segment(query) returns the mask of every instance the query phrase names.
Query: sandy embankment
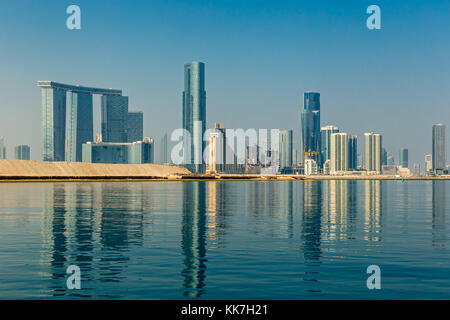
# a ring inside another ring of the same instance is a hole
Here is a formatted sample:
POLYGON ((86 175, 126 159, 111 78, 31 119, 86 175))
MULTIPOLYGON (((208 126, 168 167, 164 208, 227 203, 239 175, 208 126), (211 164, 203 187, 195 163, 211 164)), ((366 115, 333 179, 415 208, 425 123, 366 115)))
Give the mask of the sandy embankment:
POLYGON ((90 179, 159 179, 165 179, 178 176, 188 175, 191 173, 186 169, 174 166, 159 165, 153 164, 138 164, 134 165, 124 164, 96 164, 72 162, 47 162, 35 161, 13 160, 0 160, 0 180, 46 180, 71 179, 75 180, 90 179))

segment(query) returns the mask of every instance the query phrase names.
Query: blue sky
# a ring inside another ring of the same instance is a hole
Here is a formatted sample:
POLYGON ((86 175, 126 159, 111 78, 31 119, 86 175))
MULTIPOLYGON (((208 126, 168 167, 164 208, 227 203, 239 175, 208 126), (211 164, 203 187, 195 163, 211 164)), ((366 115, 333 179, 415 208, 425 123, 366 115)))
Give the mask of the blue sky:
POLYGON ((5 136, 10 156, 14 145, 31 144, 33 159, 40 159, 41 139, 41 111, 40 90, 36 86, 36 80, 50 80, 91 86, 121 88, 130 98, 130 109, 144 110, 145 135, 156 138, 181 126, 181 96, 183 88, 183 64, 197 59, 206 63, 207 117, 209 126, 222 121, 228 128, 269 128, 294 129, 296 141, 299 147, 301 96, 304 91, 320 91, 322 125, 336 124, 344 131, 360 136, 359 152, 362 153, 362 133, 372 131, 383 134, 383 145, 398 158, 398 148, 407 147, 410 151, 410 162, 420 162, 423 169, 423 155, 431 151, 431 125, 440 122, 450 125, 450 1, 253 1, 139 1, 105 0, 73 1, 1 0, 0 5, 0 85, 2 97, 0 104, 0 136, 5 136), (381 7, 382 30, 368 30, 366 26, 366 7, 375 3, 381 7), (82 30, 66 29, 66 7, 74 3, 81 7, 82 30))

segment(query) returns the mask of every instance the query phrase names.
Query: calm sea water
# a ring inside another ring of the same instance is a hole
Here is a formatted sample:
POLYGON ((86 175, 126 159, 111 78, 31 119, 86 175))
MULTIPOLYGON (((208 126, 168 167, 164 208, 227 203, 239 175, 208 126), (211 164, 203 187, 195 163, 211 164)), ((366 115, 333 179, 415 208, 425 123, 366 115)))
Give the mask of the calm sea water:
POLYGON ((450 192, 449 181, 325 181, 205 182, 62 183, 0 184, 0 299, 93 299, 431 299, 450 299, 450 228, 448 215, 450 192), (381 290, 367 290, 367 266, 374 264, 381 268, 381 290), (78 265, 81 270, 81 290, 69 290, 66 286, 68 265, 78 265))

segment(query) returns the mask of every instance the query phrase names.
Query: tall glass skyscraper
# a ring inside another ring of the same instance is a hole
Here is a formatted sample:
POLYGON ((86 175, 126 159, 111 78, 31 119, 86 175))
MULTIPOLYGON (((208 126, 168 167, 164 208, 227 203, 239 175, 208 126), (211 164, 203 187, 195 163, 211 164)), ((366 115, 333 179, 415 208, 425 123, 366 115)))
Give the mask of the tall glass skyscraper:
POLYGON ((399 166, 403 167, 404 168, 408 168, 408 149, 406 148, 401 148, 399 154, 399 166))
POLYGON ((132 142, 141 141, 143 140, 143 112, 141 111, 131 111, 128 113, 127 130, 127 134, 128 142, 132 142))
POLYGON ((183 104, 183 128, 190 133, 190 145, 187 144, 188 139, 184 138, 185 144, 185 164, 187 168, 193 172, 199 173, 204 172, 205 168, 203 158, 203 151, 205 147, 205 143, 203 140, 203 134, 206 130, 206 102, 205 79, 205 64, 201 62, 193 62, 184 65, 184 81, 183 104))
POLYGON ((358 163, 357 143, 357 136, 355 135, 349 135, 349 155, 348 162, 349 160, 348 168, 350 171, 355 170, 357 169, 358 163))
POLYGON ((442 124, 437 124, 432 126, 432 164, 433 172, 437 174, 442 174, 446 166, 446 126, 442 124))
POLYGON ((102 138, 103 142, 115 142, 122 143, 128 141, 127 132, 128 110, 128 97, 124 96, 110 95, 103 95, 101 100, 102 138))
POLYGON ((285 168, 293 167, 293 130, 280 130, 279 133, 279 145, 280 171, 281 171, 285 168))
POLYGON ((93 111, 92 94, 97 94, 106 96, 121 97, 122 90, 96 88, 65 84, 49 81, 38 81, 38 86, 42 88, 42 128, 43 140, 42 157, 44 161, 82 161, 82 144, 93 140, 93 111))
POLYGON ((73 162, 82 162, 82 144, 93 140, 93 101, 92 94, 69 91, 67 91, 66 99, 67 115, 66 123, 67 127, 66 135, 67 139, 65 160, 73 162))
POLYGON ((304 155, 304 159, 312 159, 319 163, 320 147, 320 93, 310 92, 304 92, 303 108, 301 112, 302 135, 303 149, 304 155))
POLYGON ((321 147, 320 164, 322 167, 326 160, 330 160, 331 156, 331 134, 339 132, 339 128, 337 126, 329 125, 321 128, 321 143, 320 141, 321 147))

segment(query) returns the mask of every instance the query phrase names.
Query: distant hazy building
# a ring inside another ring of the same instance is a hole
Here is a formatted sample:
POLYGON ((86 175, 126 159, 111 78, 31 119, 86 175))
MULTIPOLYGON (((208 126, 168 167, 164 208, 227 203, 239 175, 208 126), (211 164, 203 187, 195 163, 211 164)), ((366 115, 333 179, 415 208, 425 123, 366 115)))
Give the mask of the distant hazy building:
POLYGON ((382 148, 382 158, 381 162, 382 166, 385 165, 387 165, 387 158, 388 154, 385 148, 382 148))
POLYGON ((420 168, 420 164, 418 163, 414 163, 413 166, 413 174, 418 175, 421 173, 420 168))
POLYGON ((280 171, 282 171, 286 168, 294 167, 293 162, 293 130, 280 130, 279 133, 279 155, 280 171))
POLYGON ((408 168, 408 149, 406 148, 401 148, 399 154, 399 166, 403 168, 408 168))
POLYGON ((153 139, 149 138, 143 138, 145 140, 131 143, 113 143, 109 142, 93 143, 89 142, 83 145, 83 162, 94 163, 128 164, 135 164, 154 163, 154 150, 153 139))
POLYGON ((314 175, 318 173, 318 168, 317 163, 315 160, 311 159, 306 159, 304 163, 304 171, 305 175, 314 175))
POLYGON ((348 150, 349 148, 348 157, 348 170, 353 171, 353 170, 357 170, 358 166, 358 161, 357 142, 357 136, 355 135, 349 135, 349 143, 348 150))
POLYGON ((340 132, 339 131, 339 127, 331 125, 329 125, 321 127, 321 139, 320 146, 321 144, 320 161, 320 165, 322 166, 325 162, 326 160, 330 160, 331 156, 331 134, 340 132))
MULTIPOLYGON (((190 171, 199 173, 204 171, 203 158, 203 152, 205 148, 205 144, 203 140, 203 135, 206 130, 206 102, 205 79, 205 64, 201 62, 193 62, 184 65, 184 81, 183 104, 183 129, 190 133, 190 145, 185 144, 185 165, 190 171)), ((183 140, 187 143, 187 137, 183 140)))
POLYGON ((382 138, 380 134, 374 133, 364 133, 364 169, 367 171, 371 171, 381 173, 381 164, 382 142, 382 138))
POLYGON ((4 137, 0 137, 0 159, 6 159, 6 152, 5 141, 4 137))
POLYGON ((425 171, 427 172, 431 172, 433 170, 432 155, 430 154, 426 154, 425 157, 425 171))
POLYGON ((442 174, 446 166, 446 126, 442 124, 437 124, 432 126, 432 163, 433 167, 432 169, 435 174, 442 174))
POLYGON ((30 146, 26 145, 20 145, 15 147, 15 159, 18 160, 30 160, 30 146))
POLYGON ((304 160, 308 159, 312 159, 318 164, 320 160, 320 124, 320 93, 310 92, 304 92, 303 107, 301 114, 302 136, 303 150, 304 160))
POLYGON ((128 142, 127 131, 128 127, 127 123, 128 119, 128 104, 129 100, 127 96, 123 96, 103 95, 101 101, 101 116, 102 136, 103 142, 112 142, 121 143, 128 142))
POLYGON ((128 113, 127 124, 127 136, 128 142, 132 142, 141 141, 143 140, 143 112, 141 111, 129 111, 128 113))
POLYGON ((170 163, 169 146, 168 135, 166 134, 161 138, 160 142, 159 151, 159 161, 161 164, 165 164, 170 163))
POLYGON ((330 167, 330 174, 342 173, 349 170, 349 135, 346 133, 332 133, 330 141, 331 152, 330 167))
POLYGON ((110 97, 118 97, 117 100, 122 98, 122 90, 110 89, 106 89, 64 84, 51 81, 38 81, 38 86, 42 88, 42 134, 43 138, 42 159, 45 161, 81 161, 82 155, 82 145, 87 142, 93 139, 93 129, 92 95, 97 94, 102 95, 102 104, 109 105, 103 101, 110 97))
POLYGON ((393 155, 389 152, 387 152, 387 157, 386 155, 387 161, 387 165, 394 165, 395 163, 395 159, 393 155))

